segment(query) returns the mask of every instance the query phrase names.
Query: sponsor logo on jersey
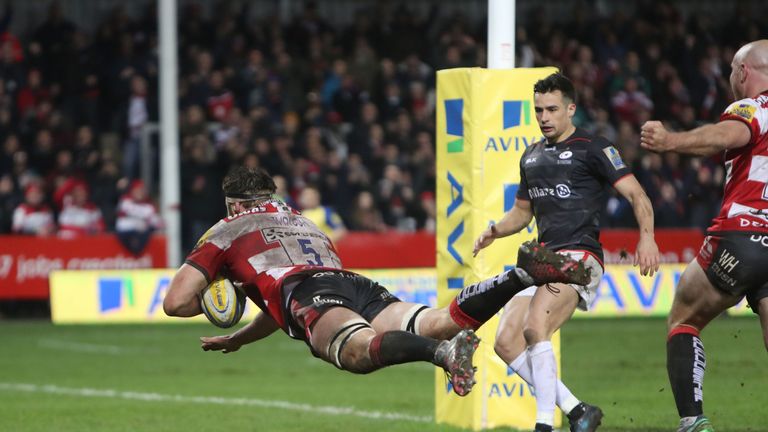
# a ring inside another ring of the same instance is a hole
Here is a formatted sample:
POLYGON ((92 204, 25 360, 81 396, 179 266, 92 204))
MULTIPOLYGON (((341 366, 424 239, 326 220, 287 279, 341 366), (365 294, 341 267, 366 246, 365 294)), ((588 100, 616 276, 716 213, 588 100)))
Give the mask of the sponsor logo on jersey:
POLYGON ((530 187, 528 190, 529 196, 532 198, 540 198, 551 197, 566 198, 571 195, 571 190, 567 185, 563 184, 559 184, 554 188, 534 187, 530 187))
POLYGON ((768 228, 768 223, 760 222, 761 221, 752 220, 741 217, 738 218, 739 222, 739 226, 743 228, 747 227, 758 228, 768 228))
POLYGON ((536 162, 537 158, 535 157, 530 157, 526 159, 524 163, 525 165, 536 162))
POLYGON ((568 159, 574 154, 570 151, 565 151, 561 153, 558 155, 559 159, 568 159))
POLYGON ((532 198, 541 198, 545 197, 554 196, 555 192, 553 188, 532 187, 528 189, 529 196, 532 198))
POLYGON ((262 234, 266 242, 272 242, 277 240, 295 237, 305 238, 308 237, 323 240, 325 239, 324 235, 316 232, 301 230, 296 230, 280 228, 271 227, 262 229, 262 234))
POLYGON ((726 114, 734 115, 745 119, 750 122, 754 117, 756 111, 756 107, 749 104, 742 103, 740 104, 733 104, 726 110, 726 114))
POLYGON ((451 137, 447 144, 447 153, 458 153, 463 152, 464 139, 463 120, 463 109, 464 103, 463 99, 446 99, 444 102, 446 126, 446 133, 451 137))
POLYGON ((618 170, 626 167, 619 153, 616 148, 612 146, 609 146, 603 149, 603 151, 606 156, 609 160, 615 170, 618 170))

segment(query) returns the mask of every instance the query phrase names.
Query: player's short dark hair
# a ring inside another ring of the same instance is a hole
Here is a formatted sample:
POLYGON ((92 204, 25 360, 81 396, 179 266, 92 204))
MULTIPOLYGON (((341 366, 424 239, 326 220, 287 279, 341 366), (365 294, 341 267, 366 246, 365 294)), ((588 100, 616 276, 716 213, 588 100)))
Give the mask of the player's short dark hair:
POLYGON ((534 93, 547 93, 559 90, 562 92, 564 99, 568 99, 571 103, 576 103, 576 94, 574 86, 570 79, 558 72, 550 75, 536 82, 534 86, 534 93))
POLYGON ((258 168, 254 169, 243 166, 237 166, 231 170, 225 177, 222 184, 222 189, 225 196, 252 195, 268 193, 273 194, 276 190, 276 186, 273 179, 265 170, 258 168))

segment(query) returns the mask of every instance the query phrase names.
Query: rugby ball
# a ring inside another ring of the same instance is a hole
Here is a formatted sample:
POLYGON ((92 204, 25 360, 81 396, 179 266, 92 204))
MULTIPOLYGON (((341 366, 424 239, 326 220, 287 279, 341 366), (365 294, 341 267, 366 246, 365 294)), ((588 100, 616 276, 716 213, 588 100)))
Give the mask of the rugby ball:
POLYGON ((211 323, 222 328, 228 328, 233 326, 238 323, 244 313, 246 298, 244 294, 231 283, 228 279, 220 277, 211 282, 200 294, 200 302, 202 311, 211 323))

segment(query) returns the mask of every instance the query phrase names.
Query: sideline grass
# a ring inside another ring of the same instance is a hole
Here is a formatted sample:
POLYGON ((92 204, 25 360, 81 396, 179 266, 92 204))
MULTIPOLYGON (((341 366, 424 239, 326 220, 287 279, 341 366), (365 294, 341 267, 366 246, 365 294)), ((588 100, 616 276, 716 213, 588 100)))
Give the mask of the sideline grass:
MULTIPOLYGON (((277 407, 222 405, 189 400, 148 402, 141 400, 23 391, 0 387, 0 431, 182 431, 215 429, 273 431, 457 431, 461 429, 417 421, 433 415, 432 367, 424 364, 403 365, 364 376, 349 375, 311 357, 304 345, 279 334, 229 355, 199 351, 197 336, 218 333, 210 325, 54 326, 46 322, 0 322, 0 383, 20 383, 57 386, 66 389, 109 389, 125 392, 254 399, 265 401, 282 401, 313 406, 350 407, 365 413, 376 411, 414 417, 409 420, 383 420, 351 415, 335 415, 277 407)), ((673 431, 677 418, 666 377, 664 321, 657 319, 628 319, 620 320, 576 320, 567 324, 563 334, 565 380, 577 395, 604 408, 606 415, 602 431, 673 431)), ((702 334, 709 358, 705 383, 706 409, 718 431, 758 431, 768 429, 768 414, 765 409, 766 359, 758 323, 754 318, 720 319, 702 334)))

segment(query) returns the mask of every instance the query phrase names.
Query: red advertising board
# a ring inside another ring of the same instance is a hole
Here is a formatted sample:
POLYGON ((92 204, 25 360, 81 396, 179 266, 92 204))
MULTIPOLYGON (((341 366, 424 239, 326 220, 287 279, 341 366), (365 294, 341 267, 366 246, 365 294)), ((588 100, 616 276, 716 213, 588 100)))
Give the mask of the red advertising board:
POLYGON ((426 232, 404 233, 393 232, 389 233, 373 233, 355 232, 347 235, 337 242, 336 247, 344 267, 363 269, 394 268, 435 267, 436 257, 435 234, 426 232))
POLYGON ((134 256, 121 245, 114 235, 99 235, 84 238, 67 240, 54 237, 0 236, 0 299, 47 299, 49 295, 49 287, 48 276, 51 271, 60 269, 81 270, 159 268, 166 268, 166 259, 165 236, 154 235, 144 252, 138 256, 134 256))

